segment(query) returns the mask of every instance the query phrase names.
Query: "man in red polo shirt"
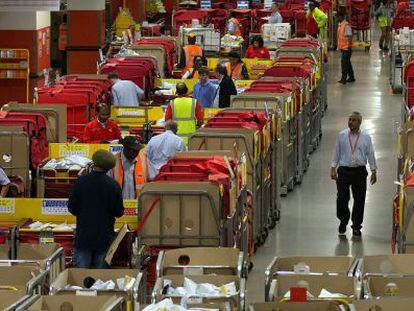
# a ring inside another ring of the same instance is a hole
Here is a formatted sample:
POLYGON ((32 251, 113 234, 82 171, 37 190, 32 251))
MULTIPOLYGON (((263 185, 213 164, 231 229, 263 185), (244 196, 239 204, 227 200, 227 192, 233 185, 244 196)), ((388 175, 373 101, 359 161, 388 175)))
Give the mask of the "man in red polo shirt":
POLYGON ((99 104, 96 109, 97 113, 97 118, 87 124, 84 130, 83 143, 108 143, 117 140, 121 139, 121 134, 117 124, 109 119, 110 115, 110 111, 109 107, 105 104, 99 104))

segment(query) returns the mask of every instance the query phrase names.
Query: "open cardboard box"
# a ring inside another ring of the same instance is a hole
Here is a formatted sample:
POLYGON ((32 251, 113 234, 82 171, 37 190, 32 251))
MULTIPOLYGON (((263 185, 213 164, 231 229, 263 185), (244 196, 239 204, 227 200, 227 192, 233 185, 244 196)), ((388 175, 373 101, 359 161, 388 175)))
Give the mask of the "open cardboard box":
POLYGON ((322 289, 324 289, 332 293, 339 293, 347 296, 345 299, 349 300, 357 298, 357 291, 356 280, 355 278, 341 275, 278 275, 277 282, 275 289, 275 293, 274 297, 277 297, 277 300, 282 299, 293 287, 297 287, 298 282, 302 281, 306 281, 309 285, 308 291, 317 299, 322 289))
POLYGON ((380 274, 384 275, 391 274, 414 274, 414 264, 413 266, 414 258, 414 254, 395 254, 393 255, 364 256, 362 260, 361 271, 362 275, 365 276, 371 274, 380 274))
POLYGON ((397 287, 395 295, 399 297, 414 297, 414 277, 368 277, 364 284, 364 293, 365 299, 380 297, 386 297, 390 295, 386 292, 387 290, 387 284, 394 283, 397 287))
POLYGON ((17 304, 21 301, 25 300, 27 297, 25 292, 23 291, 22 291, 1 290, 0 291, 0 310, 7 310, 7 308, 9 308, 13 305, 17 304))
POLYGON ((125 302, 123 298, 118 298, 114 295, 110 296, 86 297, 84 296, 62 295, 57 296, 40 296, 34 303, 29 306, 25 306, 25 310, 36 311, 48 311, 63 310, 62 307, 63 304, 70 304, 73 309, 69 309, 74 311, 89 310, 105 311, 110 310, 117 310, 117 311, 126 309, 125 302))
POLYGON ((158 278, 153 290, 152 296, 153 302, 159 302, 166 298, 171 298, 175 304, 180 304, 181 298, 183 297, 170 297, 163 294, 164 280, 170 280, 172 288, 182 287, 184 282, 185 277, 193 281, 198 284, 205 283, 209 283, 219 287, 232 282, 235 283, 238 294, 233 296, 205 298, 195 297, 191 297, 188 302, 188 306, 190 307, 194 304, 224 303, 230 303, 231 309, 244 310, 245 302, 245 279, 236 276, 224 275, 195 275, 191 276, 175 275, 169 275, 161 278, 158 278))
POLYGON ((73 294, 79 296, 102 296, 100 295, 109 296, 117 295, 116 296, 124 297, 128 301, 136 302, 134 296, 138 299, 143 298, 138 296, 143 288, 142 281, 142 275, 138 270, 132 269, 78 269, 75 268, 71 269, 67 269, 61 273, 51 285, 51 294, 62 295, 73 294), (101 290, 97 291, 88 289, 76 291, 77 290, 64 289, 67 285, 84 287, 84 278, 91 277, 96 280, 99 279, 105 282, 111 280, 116 284, 116 279, 123 278, 126 276, 134 277, 137 280, 134 286, 130 291, 112 290, 101 290))
POLYGON ((263 303, 255 303, 251 305, 250 311, 339 311, 341 310, 337 302, 329 301, 313 301, 309 302, 283 302, 277 303, 273 302, 263 303))
POLYGON ((10 286, 16 290, 22 291, 24 292, 28 291, 28 294, 35 290, 36 285, 42 286, 45 285, 47 273, 45 272, 41 272, 38 268, 34 267, 16 266, 0 267, 0 286, 10 286))
POLYGON ((177 275, 181 274, 186 275, 206 275, 210 274, 225 275, 237 275, 240 277, 243 269, 244 255, 237 248, 223 247, 197 247, 195 248, 183 248, 161 251, 157 263, 160 276, 177 275))
POLYGON ((352 304, 356 311, 397 311, 395 310, 402 311, 412 311, 414 304, 414 298, 398 297, 391 297, 387 298, 374 299, 354 301, 352 304))
MULTIPOLYGON (((47 259, 51 256, 58 250, 60 249, 60 245, 55 243, 40 244, 22 243, 17 244, 17 255, 16 260, 26 260, 39 261, 43 261, 47 259)), ((0 246, 0 260, 6 260, 11 259, 9 256, 9 246, 4 244, 0 246)))

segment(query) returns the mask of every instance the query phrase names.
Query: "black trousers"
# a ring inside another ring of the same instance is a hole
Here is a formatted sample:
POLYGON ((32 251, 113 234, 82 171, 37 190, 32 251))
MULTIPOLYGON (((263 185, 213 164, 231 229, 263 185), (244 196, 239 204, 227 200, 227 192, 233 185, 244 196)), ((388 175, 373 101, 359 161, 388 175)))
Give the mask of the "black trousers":
POLYGON ((352 51, 353 50, 341 50, 341 62, 342 76, 341 80, 344 81, 345 81, 348 79, 354 79, 354 73, 351 61, 352 51))
POLYGON ((341 222, 344 225, 348 224, 350 217, 349 203, 350 197, 350 189, 351 189, 354 201, 352 213, 352 228, 359 231, 362 227, 364 212, 365 201, 367 185, 367 180, 368 172, 364 166, 352 168, 350 167, 338 167, 337 194, 337 217, 341 222))

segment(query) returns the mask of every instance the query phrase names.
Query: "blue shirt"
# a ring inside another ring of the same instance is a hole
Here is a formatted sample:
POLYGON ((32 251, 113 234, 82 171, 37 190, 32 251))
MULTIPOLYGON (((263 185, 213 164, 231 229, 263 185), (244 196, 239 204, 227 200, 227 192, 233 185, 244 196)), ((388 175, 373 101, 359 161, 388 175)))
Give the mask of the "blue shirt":
POLYGON ((359 134, 359 138, 354 154, 352 154, 351 146, 354 147, 358 136, 358 134, 350 133, 349 129, 345 129, 338 134, 336 146, 332 158, 332 167, 341 167, 339 166, 349 167, 366 166, 368 162, 371 170, 372 171, 377 170, 376 160, 372 143, 371 138, 367 132, 360 130, 359 134), (351 139, 351 143, 350 145, 349 138, 349 133, 351 139))
POLYGON ((275 12, 271 14, 268 21, 269 21, 270 24, 275 24, 282 23, 283 21, 283 19, 280 13, 279 12, 275 12))
POLYGON ((216 97, 217 88, 214 84, 209 81, 208 80, 205 84, 197 83, 194 85, 194 89, 192 97, 198 100, 199 101, 202 108, 209 108, 213 107, 215 97, 216 97))
POLYGON ((128 80, 118 80, 112 87, 112 91, 114 106, 129 107, 138 107, 140 99, 144 99, 144 91, 133 82, 128 80))
POLYGON ((153 137, 149 142, 146 148, 147 161, 148 165, 148 173, 150 181, 158 174, 161 167, 167 162, 169 158, 173 156, 177 153, 185 150, 185 143, 180 137, 175 135, 172 131, 168 130, 162 134, 153 137))

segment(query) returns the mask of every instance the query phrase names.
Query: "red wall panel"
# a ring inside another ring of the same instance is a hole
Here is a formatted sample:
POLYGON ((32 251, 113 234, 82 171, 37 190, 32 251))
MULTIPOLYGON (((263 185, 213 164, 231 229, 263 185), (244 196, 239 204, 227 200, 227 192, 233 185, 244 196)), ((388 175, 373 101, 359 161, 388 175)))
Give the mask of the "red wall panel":
POLYGON ((68 11, 68 47, 99 47, 103 46, 105 39, 105 16, 104 11, 68 11))

